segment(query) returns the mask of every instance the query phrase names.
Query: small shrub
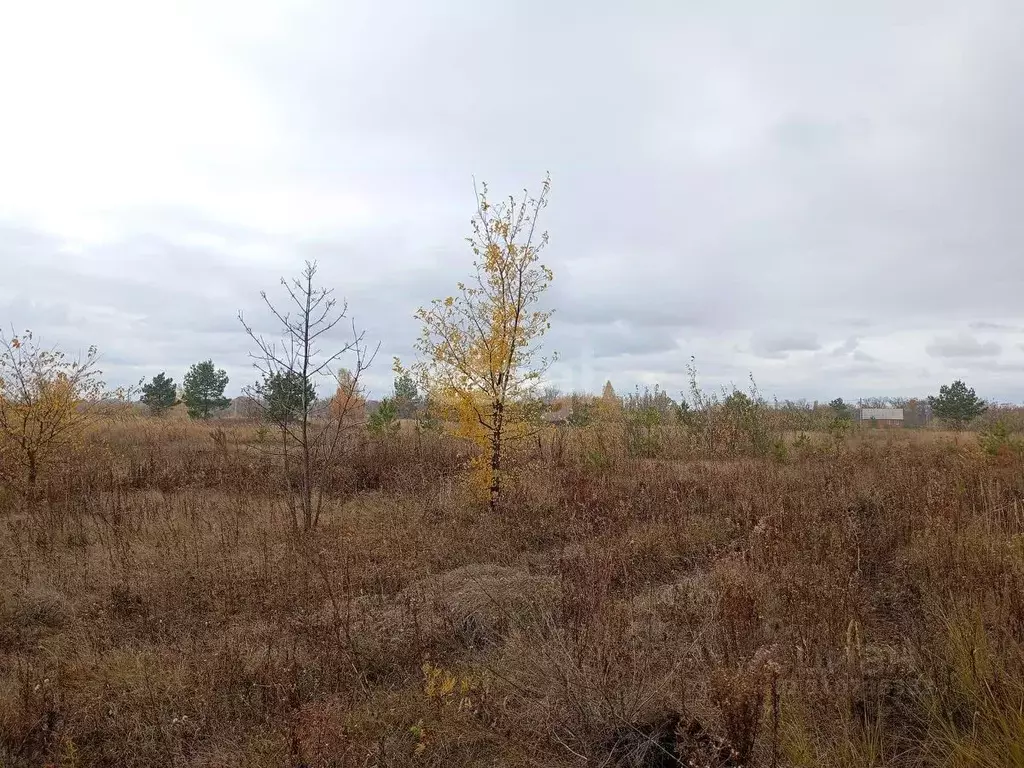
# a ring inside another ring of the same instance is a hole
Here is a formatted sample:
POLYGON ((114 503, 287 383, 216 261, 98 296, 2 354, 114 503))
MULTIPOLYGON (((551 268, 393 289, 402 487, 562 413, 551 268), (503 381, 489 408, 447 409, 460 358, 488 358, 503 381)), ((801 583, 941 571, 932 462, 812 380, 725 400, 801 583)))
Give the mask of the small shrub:
POLYGON ((986 454, 993 457, 1006 456, 1015 456, 1020 457, 1024 456, 1024 438, 1012 434, 1004 421, 999 421, 978 434, 979 445, 986 454))

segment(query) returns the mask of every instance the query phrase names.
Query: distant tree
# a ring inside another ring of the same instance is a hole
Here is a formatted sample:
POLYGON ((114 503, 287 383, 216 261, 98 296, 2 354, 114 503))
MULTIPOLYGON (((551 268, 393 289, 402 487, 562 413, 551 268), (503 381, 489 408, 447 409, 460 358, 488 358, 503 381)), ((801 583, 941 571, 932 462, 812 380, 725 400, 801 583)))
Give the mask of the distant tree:
POLYGON ((837 398, 829 403, 829 408, 832 414, 831 420, 827 426, 828 432, 835 438, 837 450, 841 441, 854 429, 854 410, 841 398, 837 398))
POLYGON ((726 430, 726 443, 731 447, 746 444, 757 454, 764 455, 777 444, 779 437, 776 423, 773 419, 773 412, 758 392, 752 378, 749 394, 734 388, 722 401, 721 414, 726 430))
POLYGON ((922 403, 916 398, 908 398, 904 405, 904 425, 908 427, 917 427, 921 425, 922 419, 922 403))
POLYGON ((677 412, 677 405, 667 393, 656 384, 652 388, 645 386, 643 390, 637 385, 634 392, 627 395, 621 399, 622 405, 627 415, 631 417, 642 414, 641 420, 659 424, 668 423, 677 412))
POLYGON ((739 413, 743 413, 750 409, 753 405, 751 398, 744 392, 735 389, 723 400, 723 408, 728 412, 739 413))
POLYGON ((377 407, 370 415, 368 423, 368 428, 371 433, 384 436, 398 433, 400 426, 398 409, 395 399, 385 397, 380 402, 377 407))
POLYGON ((557 386, 549 385, 542 388, 539 399, 544 406, 551 408, 559 399, 561 395, 561 391, 557 386))
POLYGON ((256 388, 256 394, 261 400, 264 408, 263 415, 270 422, 284 428, 294 423, 311 410, 317 398, 313 382, 308 378, 304 381, 300 372, 293 370, 278 370, 264 373, 263 380, 256 388))
POLYGON ((329 409, 332 416, 347 423, 364 420, 366 412, 366 401, 364 389, 360 382, 360 377, 347 368, 342 368, 336 376, 337 388, 329 409))
POLYGON ((207 419, 216 411, 224 409, 230 404, 231 400, 223 395, 229 380, 225 370, 215 369, 211 359, 191 365, 183 380, 184 385, 182 399, 191 418, 207 419))
POLYGON ((592 396, 584 395, 573 393, 570 398, 570 403, 569 414, 567 418, 567 423, 571 426, 579 428, 583 428, 589 426, 594 420, 597 408, 594 400, 592 396))
POLYGON ((416 422, 415 427, 417 435, 421 435, 425 433, 436 433, 441 431, 443 425, 441 417, 444 411, 439 406, 436 399, 427 394, 421 398, 421 405, 415 417, 416 422))
POLYGON ((987 410, 987 404, 977 396, 974 389, 969 387, 961 380, 956 380, 952 384, 940 386, 939 396, 928 396, 928 402, 932 409, 935 416, 956 430, 961 430, 971 421, 979 416, 987 410))
POLYGON ((862 398, 857 402, 861 408, 880 409, 894 407, 892 398, 884 397, 870 397, 866 398, 862 398))
POLYGON ((676 417, 680 424, 688 426, 693 423, 694 412, 686 398, 684 393, 681 393, 680 399, 676 406, 675 413, 676 417))
POLYGON ((400 370, 394 379, 394 404, 397 410, 398 418, 415 418, 422 408, 423 401, 414 378, 409 372, 400 370))
POLYGON ((166 377, 164 371, 152 378, 150 382, 142 387, 142 394, 140 401, 149 408, 150 413, 155 416, 163 416, 170 409, 179 403, 176 386, 172 378, 166 377))
POLYGON ((853 409, 841 398, 836 398, 829 403, 829 408, 832 410, 834 418, 845 420, 853 420, 853 409))
POLYGON ((623 416, 623 406, 621 398, 618 396, 610 380, 607 380, 603 388, 601 396, 597 406, 599 418, 606 421, 618 420, 623 416))
POLYGON ((642 391, 638 384, 633 392, 622 398, 622 411, 626 428, 627 446, 632 456, 655 457, 661 448, 660 434, 656 428, 663 423, 666 416, 674 411, 675 405, 667 395, 656 384, 653 391, 646 386, 642 391))

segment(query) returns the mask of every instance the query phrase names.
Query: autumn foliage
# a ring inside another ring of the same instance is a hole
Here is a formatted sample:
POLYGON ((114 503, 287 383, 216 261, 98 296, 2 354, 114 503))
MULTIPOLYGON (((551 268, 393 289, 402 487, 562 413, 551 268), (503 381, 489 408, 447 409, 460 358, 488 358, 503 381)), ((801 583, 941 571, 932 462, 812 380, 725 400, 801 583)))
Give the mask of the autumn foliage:
POLYGON ((540 302, 554 275, 551 270, 539 262, 539 254, 548 241, 548 233, 537 230, 539 213, 546 207, 551 181, 545 179, 538 197, 510 198, 495 205, 488 200, 486 184, 477 191, 477 210, 472 220, 472 234, 468 239, 474 256, 473 273, 468 282, 458 282, 456 293, 435 301, 415 314, 423 329, 415 348, 420 356, 413 369, 448 419, 458 423, 458 434, 474 442, 481 451, 473 460, 481 489, 486 489, 492 509, 499 504, 503 475, 507 473, 508 446, 533 432, 539 412, 537 388, 551 361, 540 356, 540 341, 550 326, 551 311, 540 308, 540 302))
POLYGON ((24 479, 28 490, 34 490, 39 475, 54 458, 68 452, 75 446, 91 416, 90 406, 96 406, 102 397, 104 385, 96 368, 97 350, 92 346, 82 359, 70 359, 64 352, 40 345, 30 330, 20 334, 15 334, 0 347, 0 460, 0 479, 10 483, 24 479))
POLYGON ((335 377, 336 386, 334 395, 331 399, 328 407, 332 418, 348 424, 360 423, 365 419, 366 407, 366 401, 363 387, 354 373, 348 369, 342 368, 335 377))

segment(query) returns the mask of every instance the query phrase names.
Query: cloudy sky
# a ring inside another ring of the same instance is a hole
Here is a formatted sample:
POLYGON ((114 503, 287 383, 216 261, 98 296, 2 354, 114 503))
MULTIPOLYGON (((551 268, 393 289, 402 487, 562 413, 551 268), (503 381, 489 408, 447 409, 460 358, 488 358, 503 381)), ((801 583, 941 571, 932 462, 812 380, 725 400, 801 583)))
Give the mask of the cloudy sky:
POLYGON ((1024 401, 1024 106, 1024 4, 1016 0, 859 0, 855 2, 702 0, 526 0, 500 4, 450 0, 123 0, 0 2, 0 321, 73 351, 98 344, 109 383, 127 383, 163 370, 178 380, 191 362, 210 357, 230 372, 234 391, 252 378, 237 310, 260 323, 259 294, 312 258, 381 351, 369 381, 376 395, 389 389, 391 356, 409 357, 418 328, 411 314, 467 274, 473 175, 502 195, 537 186, 549 170, 554 184, 544 222, 552 237, 544 258, 556 273, 549 299, 556 312, 548 345, 562 356, 551 377, 564 389, 597 389, 609 377, 620 390, 646 383, 681 390, 692 354, 708 387, 755 378, 763 391, 781 398, 927 394, 957 376, 995 400, 1024 401))

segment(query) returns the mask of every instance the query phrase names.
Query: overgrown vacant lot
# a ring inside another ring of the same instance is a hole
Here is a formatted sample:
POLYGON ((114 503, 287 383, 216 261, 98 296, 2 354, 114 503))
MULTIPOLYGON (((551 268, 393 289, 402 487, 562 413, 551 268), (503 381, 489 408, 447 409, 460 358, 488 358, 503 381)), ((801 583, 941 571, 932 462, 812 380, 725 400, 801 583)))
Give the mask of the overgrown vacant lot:
POLYGON ((366 439, 331 479, 334 500, 313 532, 295 534, 282 504, 279 474, 254 447, 255 429, 141 421, 98 427, 74 458, 45 478, 43 498, 31 507, 11 493, 0 501, 0 765, 125 766, 889 766, 1024 766, 1024 475, 1019 459, 983 455, 971 441, 921 440, 906 432, 861 435, 841 446, 815 440, 773 457, 638 459, 586 430, 546 435, 494 514, 472 499, 463 444, 435 435, 366 439))

